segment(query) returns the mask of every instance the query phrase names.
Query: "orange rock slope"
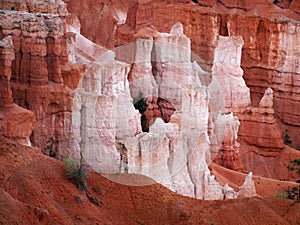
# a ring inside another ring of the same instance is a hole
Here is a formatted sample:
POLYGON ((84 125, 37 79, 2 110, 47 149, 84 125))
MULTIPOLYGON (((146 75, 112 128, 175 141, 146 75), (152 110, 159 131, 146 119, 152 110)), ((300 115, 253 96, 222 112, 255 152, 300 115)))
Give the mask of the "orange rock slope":
MULTIPOLYGON (((112 182, 93 172, 89 173, 87 181, 92 195, 103 203, 99 206, 92 204, 83 192, 78 191, 75 185, 64 177, 64 167, 63 163, 55 159, 43 155, 39 149, 27 147, 0 139, 0 146, 0 224, 116 224, 120 225, 135 224, 162 224, 220 224, 224 225, 243 224, 255 225, 283 224, 300 224, 300 203, 284 199, 269 197, 257 197, 239 200, 211 201, 202 201, 181 196, 157 184, 143 187, 126 186, 112 182)), ((134 177, 134 179, 148 179, 141 177, 134 177)))

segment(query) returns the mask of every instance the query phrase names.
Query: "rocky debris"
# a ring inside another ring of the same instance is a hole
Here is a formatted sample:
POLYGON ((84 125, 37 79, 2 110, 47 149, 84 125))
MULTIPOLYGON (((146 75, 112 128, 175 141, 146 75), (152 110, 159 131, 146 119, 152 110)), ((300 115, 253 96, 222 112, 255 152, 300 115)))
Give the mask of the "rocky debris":
POLYGON ((244 184, 240 187, 239 186, 238 197, 241 198, 248 198, 256 196, 256 189, 254 183, 254 181, 252 179, 252 172, 250 172, 245 179, 245 180, 244 184))
POLYGON ((197 3, 202 6, 207 7, 213 7, 217 2, 217 0, 197 0, 197 3))
MULTIPOLYGON (((0 138, 0 224, 21 224, 25 222, 32 224, 126 224, 146 223, 151 224, 184 224, 188 223, 195 224, 210 224, 213 220, 217 224, 222 224, 226 221, 231 224, 247 224, 250 220, 252 225, 287 224, 297 224, 300 218, 298 214, 300 203, 296 202, 292 204, 290 200, 271 197, 256 197, 248 199, 235 199, 228 201, 202 201, 182 196, 173 192, 159 184, 155 184, 144 187, 128 186, 119 184, 111 181, 94 172, 90 172, 87 181, 93 195, 102 201, 103 205, 98 207, 91 203, 86 195, 82 192, 78 191, 77 187, 63 176, 64 166, 61 161, 52 159, 42 154, 39 150, 14 143, 10 143, 0 138), (288 212, 284 216, 282 212, 288 212)), ((124 174, 119 176, 124 179, 136 181, 149 178, 139 175, 124 174)), ((276 182, 268 179, 267 191, 271 185, 278 187, 276 182)))

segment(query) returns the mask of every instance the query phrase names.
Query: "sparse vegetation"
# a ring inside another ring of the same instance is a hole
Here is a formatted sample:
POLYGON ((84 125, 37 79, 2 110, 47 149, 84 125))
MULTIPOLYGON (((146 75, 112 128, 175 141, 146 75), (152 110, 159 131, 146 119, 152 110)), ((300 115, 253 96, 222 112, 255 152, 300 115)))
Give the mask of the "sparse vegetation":
POLYGON ((282 193, 277 193, 276 197, 281 198, 295 200, 293 199, 298 199, 298 194, 299 196, 298 191, 300 190, 296 187, 292 188, 288 187, 289 188, 282 193))
POLYGON ((289 161, 291 162, 287 165, 287 169, 290 171, 296 171, 296 172, 299 176, 300 179, 300 158, 296 158, 296 159, 289 161))
POLYGON ((286 194, 284 193, 278 193, 277 192, 276 197, 280 198, 284 198, 287 199, 288 198, 286 194))
MULTIPOLYGON (((299 187, 295 187, 291 188, 290 185, 287 190, 286 190, 282 193, 278 193, 276 196, 276 197, 288 199, 293 199, 300 200, 300 189, 299 187)), ((287 166, 288 171, 296 171, 296 172, 299 176, 299 180, 295 181, 299 183, 300 183, 300 158, 296 158, 298 159, 291 160, 289 164, 287 166)))
POLYGON ((101 189, 99 185, 98 184, 94 187, 94 191, 97 193, 100 193, 101 191, 101 189))
POLYGON ((64 162, 66 166, 65 170, 65 174, 66 178, 74 182, 80 191, 87 190, 88 190, 88 188, 86 182, 87 173, 83 170, 82 165, 78 160, 73 157, 68 157, 64 159, 64 162))
POLYGON ((66 167, 65 170, 65 174, 66 178, 70 180, 74 183, 75 183, 77 187, 80 191, 84 191, 90 202, 98 206, 99 206, 103 203, 102 202, 96 198, 92 196, 89 190, 87 182, 86 183, 87 174, 83 167, 82 160, 82 155, 79 161, 78 159, 77 159, 73 157, 69 157, 65 158, 64 162, 66 167))

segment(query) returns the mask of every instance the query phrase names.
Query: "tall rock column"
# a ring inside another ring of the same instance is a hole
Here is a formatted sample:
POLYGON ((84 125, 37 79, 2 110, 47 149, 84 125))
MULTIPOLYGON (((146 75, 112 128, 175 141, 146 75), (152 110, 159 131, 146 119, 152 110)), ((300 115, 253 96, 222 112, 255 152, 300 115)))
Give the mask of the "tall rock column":
POLYGON ((212 160, 225 167, 236 170, 242 170, 242 165, 239 156, 239 144, 237 141, 237 137, 238 129, 240 124, 238 118, 233 115, 245 112, 250 105, 250 92, 243 78, 243 71, 240 66, 243 41, 241 36, 224 37, 220 35, 218 45, 215 51, 214 64, 212 70, 212 81, 209 86, 211 96, 209 105, 210 111, 210 126, 211 130, 210 134, 211 142, 211 152, 212 160))
POLYGON ((33 113, 27 110, 20 107, 13 103, 12 93, 10 85, 11 73, 11 68, 12 62, 15 58, 14 48, 11 35, 6 37, 0 41, 0 135, 17 142, 21 144, 30 145, 30 136, 35 125, 35 121, 33 113))

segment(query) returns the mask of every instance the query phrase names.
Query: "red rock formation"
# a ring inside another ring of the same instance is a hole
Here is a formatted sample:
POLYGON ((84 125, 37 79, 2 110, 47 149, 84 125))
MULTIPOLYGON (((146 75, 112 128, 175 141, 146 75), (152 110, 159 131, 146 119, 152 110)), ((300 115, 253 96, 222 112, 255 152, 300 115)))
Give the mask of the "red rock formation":
POLYGON ((1 94, 0 107, 4 107, 9 106, 13 103, 12 94, 10 85, 11 73, 11 68, 12 62, 15 58, 14 50, 13 49, 13 45, 11 37, 6 37, 0 42, 1 46, 0 53, 1 60, 0 69, 1 78, 0 76, 1 94))
POLYGON ((217 0, 199 0, 197 1, 201 6, 205 6, 205 7, 209 6, 210 7, 214 6, 217 2, 217 0))
POLYGON ((73 95, 72 90, 66 87, 78 86, 78 84, 70 84, 70 77, 75 76, 78 83, 81 71, 78 66, 72 66, 68 61, 67 46, 64 25, 65 18, 64 9, 61 14, 61 7, 65 5, 58 1, 53 5, 41 4, 37 2, 27 2, 28 11, 49 12, 60 13, 60 17, 58 14, 36 14, 20 12, 14 12, 4 11, 0 16, 1 35, 11 35, 14 47, 15 59, 12 63, 12 74, 10 83, 12 90, 14 102, 27 109, 33 110, 36 120, 36 128, 31 138, 33 145, 45 148, 48 140, 55 140, 57 144, 53 150, 56 152, 57 148, 66 149, 66 153, 70 150, 69 143, 72 139, 71 120, 71 114, 73 95))
POLYGON ((62 14, 67 13, 66 8, 66 4, 62 2, 64 1, 58 0, 35 0, 17 1, 3 0, 0 5, 0 9, 9 10, 24 11, 32 13, 36 12, 43 13, 47 13, 62 14))
POLYGON ((22 144, 30 145, 30 141, 29 138, 31 134, 35 124, 35 120, 32 112, 22 108, 13 103, 12 93, 10 85, 12 61, 15 59, 14 48, 11 36, 8 36, 1 41, 0 42, 0 105, 0 135, 7 138, 15 141, 22 144))
MULTIPOLYGON (((240 139, 249 144, 264 148, 262 152, 270 150, 280 152, 283 147, 280 130, 275 118, 279 116, 284 127, 295 126, 296 131, 291 134, 294 145, 298 142, 299 119, 300 115, 298 102, 299 50, 294 47, 299 45, 299 24, 293 20, 300 17, 289 9, 284 11, 269 1, 253 2, 222 0, 205 2, 199 1, 200 6, 185 0, 179 1, 162 1, 141 0, 131 2, 129 8, 118 11, 113 3, 99 1, 95 7, 93 2, 70 1, 70 8, 79 15, 84 25, 84 33, 93 41, 111 48, 114 43, 121 45, 142 37, 147 39, 139 42, 134 52, 134 60, 130 65, 114 61, 114 53, 102 48, 80 35, 78 22, 73 17, 66 14, 65 5, 60 1, 29 1, 21 4, 17 3, 13 7, 30 13, 4 11, 0 16, 0 36, 12 35, 16 58, 12 65, 12 80, 1 78, 3 105, 11 103, 10 84, 12 88, 14 101, 33 111, 37 119, 37 128, 32 137, 33 143, 41 147, 45 147, 46 141, 55 139, 62 155, 83 153, 89 159, 99 161, 112 170, 129 160, 133 166, 150 163, 156 163, 162 158, 174 157, 174 165, 170 166, 165 160, 163 169, 168 173, 176 168, 176 147, 180 139, 170 135, 179 131, 175 127, 153 125, 164 129, 164 134, 154 139, 152 133, 140 135, 139 115, 133 108, 130 96, 138 97, 141 90, 147 91, 147 97, 151 98, 146 116, 148 121, 158 116, 165 120, 177 123, 178 129, 192 133, 203 132, 202 138, 185 140, 192 151, 183 157, 190 156, 191 160, 177 177, 165 184, 183 194, 203 199, 216 199, 224 197, 221 186, 209 174, 204 158, 210 158, 207 153, 208 145, 208 94, 197 77, 204 73, 190 60, 195 60, 213 75, 212 85, 215 80, 222 84, 225 109, 225 113, 234 112, 241 119, 240 139), (234 35, 242 35, 244 39, 242 62, 247 83, 250 87, 254 106, 250 107, 249 92, 242 78, 243 72, 240 67, 241 46, 243 41, 234 35), (132 86, 141 78, 150 78, 152 82, 144 82, 144 86, 129 91, 127 73, 132 86), (274 90, 274 113, 273 102, 268 93, 260 100, 267 86, 274 90), (135 134, 134 139, 123 144, 126 150, 116 146, 116 142, 125 140, 135 134), (167 31, 179 20, 183 25, 177 23, 171 30, 170 34, 159 33, 154 26, 160 31, 167 31), (139 155, 122 156, 123 152, 143 152, 139 155), (219 50, 225 49, 232 53, 229 58, 219 50), (177 90, 181 81, 186 90, 181 92, 177 90), (99 151, 98 144, 105 143, 104 151, 99 151), (236 43, 233 47, 226 42, 227 39, 236 43), (108 152, 110 161, 104 161, 108 157, 100 158, 108 152), (179 101, 173 101, 177 93, 181 97, 179 101), (292 19, 282 19, 281 12, 292 19), (190 45, 195 53, 190 59, 190 45), (153 143, 159 147, 151 153, 153 143), (195 75, 198 79, 189 79, 189 74, 195 75), (125 17, 127 22, 117 28, 117 23, 122 24, 125 17), (95 15, 99 22, 93 25, 95 15), (218 46, 219 40, 224 40, 223 45, 218 46), (66 21, 73 26, 66 28, 66 21), (182 183, 188 186, 188 190, 182 187, 182 183), (95 13, 90 12, 90 8, 95 9, 95 13), (182 111, 178 110, 183 104, 182 111), (184 29, 187 35, 182 34, 184 29)), ((211 118, 210 122, 216 126, 216 134, 221 144, 212 157, 220 164, 240 171, 239 146, 236 140, 237 124, 232 114, 224 121, 226 134, 217 135, 217 130, 223 130, 218 126, 216 118, 211 118)), ((5 136, 17 135, 28 140, 30 133, 18 134, 16 129, 5 136)), ((2 1, 1 7, 10 9, 12 5, 11 1, 2 1)), ((156 175, 156 170, 152 168, 142 173, 152 176, 156 175)), ((285 1, 278 1, 281 8, 289 8, 285 1)), ((5 55, 3 64, 10 66, 9 57, 5 55)), ((290 7, 296 10, 297 6, 294 0, 290 7)), ((9 113, 21 111, 15 107, 9 113)))
MULTIPOLYGON (((78 0, 74 1, 70 0, 72 1, 68 1, 68 11, 77 15, 81 25, 81 33, 86 37, 95 43, 103 46, 109 49, 113 48, 114 44, 114 35, 116 28, 118 20, 118 15, 113 7, 112 3, 109 1, 105 1, 101 0, 93 1, 78 0)), ((117 4, 120 5, 120 3, 117 4)))
POLYGON ((255 7, 259 7, 264 6, 269 7, 273 4, 268 0, 256 0, 248 1, 230 0, 218 0, 218 2, 228 8, 236 8, 245 10, 249 10, 255 8, 255 7))
POLYGON ((295 12, 300 14, 300 2, 297 0, 293 0, 290 5, 290 8, 295 11, 295 12))
POLYGON ((281 131, 277 122, 274 116, 273 101, 273 93, 272 89, 267 89, 264 96, 260 102, 258 107, 252 107, 244 114, 239 114, 238 116, 241 122, 239 130, 239 137, 248 144, 264 148, 267 151, 280 151, 284 146, 281 131))

